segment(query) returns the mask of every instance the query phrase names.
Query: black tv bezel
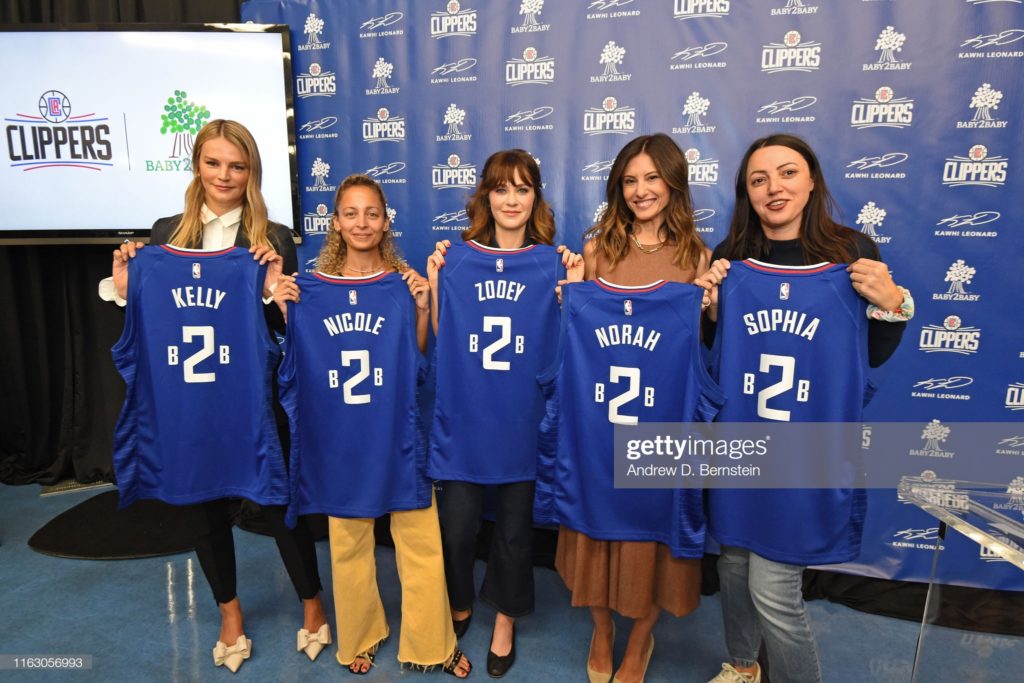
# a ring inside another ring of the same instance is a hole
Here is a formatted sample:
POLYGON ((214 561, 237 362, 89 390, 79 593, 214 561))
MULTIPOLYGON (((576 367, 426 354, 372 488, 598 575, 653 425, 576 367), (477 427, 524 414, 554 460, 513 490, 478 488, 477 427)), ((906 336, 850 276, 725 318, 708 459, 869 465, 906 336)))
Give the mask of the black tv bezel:
MULTIPOLYGON (((165 23, 64 23, 60 24, 0 24, 0 32, 70 32, 91 33, 114 32, 175 32, 278 33, 282 42, 282 59, 285 99, 285 109, 292 202, 292 233, 297 244, 302 242, 295 124, 292 63, 293 59, 290 41, 290 27, 286 24, 220 23, 183 24, 165 23)), ((137 229, 93 228, 49 230, 30 229, 20 230, 0 230, 0 245, 116 244, 128 239, 147 242, 151 231, 151 223, 137 229)))

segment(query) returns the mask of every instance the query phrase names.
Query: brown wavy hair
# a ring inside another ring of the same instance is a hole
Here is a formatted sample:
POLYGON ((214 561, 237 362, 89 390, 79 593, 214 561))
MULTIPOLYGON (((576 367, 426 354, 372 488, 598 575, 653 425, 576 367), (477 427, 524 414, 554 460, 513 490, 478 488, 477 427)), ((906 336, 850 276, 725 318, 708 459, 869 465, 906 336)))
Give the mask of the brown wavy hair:
POLYGON ((169 239, 169 244, 186 248, 194 248, 202 243, 202 228, 201 209, 205 201, 205 194, 200 175, 200 158, 202 147, 207 141, 222 137, 231 143, 241 152, 250 172, 243 200, 242 222, 240 228, 252 246, 272 246, 268 238, 268 212, 261 190, 262 171, 261 160, 257 144, 249 130, 237 121, 220 119, 210 121, 201 128, 193 144, 191 162, 193 177, 185 192, 185 206, 181 220, 169 239))
MULTIPOLYGON (((808 143, 795 135, 777 133, 755 140, 748 148, 741 161, 735 180, 735 203, 729 231, 721 247, 722 257, 731 259, 766 258, 769 251, 769 243, 756 213, 750 201, 747 186, 747 170, 750 159, 754 152, 767 146, 783 146, 798 152, 807 163, 814 186, 802 214, 799 237, 803 250, 805 265, 826 261, 837 263, 847 262, 857 252, 857 232, 836 222, 831 216, 837 212, 837 205, 826 185, 819 161, 808 143)), ((876 244, 872 258, 879 258, 876 244)))
POLYGON ((540 169, 532 155, 521 149, 510 149, 496 152, 486 159, 478 186, 466 206, 467 215, 471 226, 462 232, 462 238, 466 241, 474 240, 489 245, 495 238, 496 227, 490 208, 489 192, 508 183, 513 183, 517 170, 521 182, 533 188, 535 197, 532 211, 526 225, 525 240, 540 244, 553 245, 556 229, 553 213, 543 196, 540 169))
MULTIPOLYGON (((344 191, 354 187, 367 187, 373 189, 379 197, 384 215, 387 216, 387 201, 382 189, 375 180, 364 174, 351 174, 343 180, 336 193, 334 200, 335 205, 332 222, 332 228, 328 233, 317 259, 317 270, 328 275, 341 276, 347 257, 347 247, 340 230, 334 227, 333 221, 339 218, 339 209, 344 191)), ((389 225, 390 219, 386 219, 386 228, 378 248, 386 270, 403 273, 410 268, 398 251, 389 225)))
POLYGON ((612 268, 627 255, 634 216, 624 197, 622 186, 625 169, 631 160, 643 153, 649 155, 658 173, 670 189, 665 221, 661 228, 667 233, 666 238, 676 246, 672 262, 675 266, 699 269, 706 250, 705 245, 696 231, 693 216, 693 206, 688 184, 688 165, 683 153, 675 142, 663 132, 635 138, 622 148, 613 162, 606 187, 607 208, 600 220, 583 234, 584 240, 594 240, 595 247, 612 268))

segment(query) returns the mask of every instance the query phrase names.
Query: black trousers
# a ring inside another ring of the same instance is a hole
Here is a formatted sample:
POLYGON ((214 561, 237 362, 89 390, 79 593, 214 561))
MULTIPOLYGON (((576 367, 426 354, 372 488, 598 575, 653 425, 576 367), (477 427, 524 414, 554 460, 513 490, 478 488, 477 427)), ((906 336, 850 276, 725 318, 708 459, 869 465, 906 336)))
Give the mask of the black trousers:
MULTIPOLYGON (((532 560, 532 514, 535 486, 534 480, 496 485, 497 505, 495 527, 480 598, 506 616, 517 617, 531 613, 534 608, 534 586, 532 560)), ((440 481, 438 501, 445 569, 450 603, 454 610, 466 610, 472 607, 475 595, 473 569, 476 552, 476 540, 481 524, 484 486, 460 481, 440 481)))
MULTIPOLYGON (((199 562, 217 603, 227 603, 236 597, 236 570, 232 518, 239 506, 239 500, 220 499, 187 507, 191 516, 194 546, 199 562)), ((288 529, 284 522, 285 506, 260 506, 274 539, 290 579, 300 599, 312 599, 322 589, 313 537, 301 516, 295 529, 288 529)))

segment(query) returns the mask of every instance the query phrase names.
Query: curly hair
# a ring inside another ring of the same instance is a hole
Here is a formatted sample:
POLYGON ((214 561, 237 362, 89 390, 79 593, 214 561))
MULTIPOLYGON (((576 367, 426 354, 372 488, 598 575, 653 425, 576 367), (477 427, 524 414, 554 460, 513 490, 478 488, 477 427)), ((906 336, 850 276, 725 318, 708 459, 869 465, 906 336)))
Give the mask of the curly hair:
POLYGON ((695 229, 692 202, 688 185, 688 169, 686 159, 676 143, 664 133, 636 137, 620 150, 613 163, 606 186, 607 208, 599 221, 584 233, 583 240, 594 240, 594 246, 612 268, 628 254, 630 248, 629 237, 635 217, 625 199, 622 188, 626 165, 640 154, 648 154, 658 173, 670 189, 665 221, 660 230, 666 231, 668 243, 676 245, 672 263, 677 266, 699 268, 706 248, 695 229))
MULTIPOLYGON (((333 225, 339 217, 339 209, 344 191, 354 187, 366 187, 375 190, 380 199, 382 211, 387 214, 387 202, 382 189, 376 181, 364 174, 352 174, 343 180, 336 193, 334 201, 335 206, 331 228, 317 258, 317 270, 328 275, 340 276, 346 263, 347 247, 340 230, 333 225)), ((403 273, 410 268, 398 251, 391 231, 387 225, 379 244, 378 249, 386 270, 403 273)))
POLYGON ((474 240, 488 245, 494 240, 496 228, 490 205, 489 192, 508 183, 513 183, 517 172, 521 182, 531 187, 535 197, 532 212, 526 224, 526 240, 540 244, 553 245, 556 230, 553 213, 543 196, 540 169, 535 159, 523 149, 511 149, 495 152, 486 160, 478 186, 465 207, 471 224, 462 234, 463 241, 474 240))

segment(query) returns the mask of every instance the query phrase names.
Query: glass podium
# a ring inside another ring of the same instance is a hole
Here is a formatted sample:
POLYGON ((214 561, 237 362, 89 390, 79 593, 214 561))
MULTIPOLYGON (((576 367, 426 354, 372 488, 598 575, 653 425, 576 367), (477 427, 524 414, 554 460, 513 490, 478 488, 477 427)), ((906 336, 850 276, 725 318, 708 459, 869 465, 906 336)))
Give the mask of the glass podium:
POLYGON ((911 681, 989 681, 1024 680, 1024 642, 1020 637, 963 631, 934 625, 940 606, 943 587, 939 581, 943 542, 950 528, 980 546, 980 556, 1007 563, 1024 572, 1024 477, 1018 477, 1009 486, 922 476, 902 478, 899 487, 899 498, 915 505, 939 521, 938 538, 934 549, 924 611, 912 668, 911 681))

